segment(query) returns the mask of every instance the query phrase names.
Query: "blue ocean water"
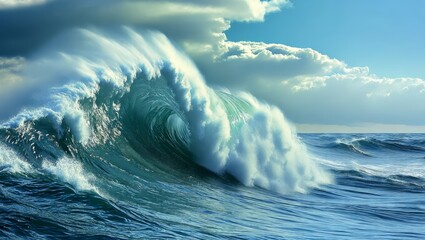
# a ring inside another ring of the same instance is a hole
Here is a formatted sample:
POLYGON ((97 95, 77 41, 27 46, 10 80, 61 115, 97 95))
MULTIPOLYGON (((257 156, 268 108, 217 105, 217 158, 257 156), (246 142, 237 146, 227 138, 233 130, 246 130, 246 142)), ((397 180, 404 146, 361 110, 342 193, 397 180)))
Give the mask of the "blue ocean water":
MULTIPOLYGON (((423 167, 425 152, 425 134, 303 134, 299 135, 312 153, 335 178, 334 183, 312 189, 307 193, 281 194, 255 187, 247 187, 230 178, 223 178, 199 169, 190 170, 150 169, 138 163, 136 169, 115 169, 111 166, 83 166, 87 169, 97 167, 106 179, 118 175, 123 179, 107 179, 117 186, 109 186, 114 192, 100 194, 95 191, 80 190, 66 181, 34 171, 24 172, 25 164, 6 163, 17 159, 6 159, 2 148, 2 167, 0 173, 0 200, 1 236, 12 239, 41 238, 93 238, 116 239, 138 238, 227 239, 424 239, 425 216, 425 177, 423 167), (113 198, 104 196, 113 193, 113 198)), ((84 185, 85 173, 76 166, 95 162, 83 158, 77 162, 64 163, 65 170, 84 185)), ((103 191, 109 187, 105 186, 96 191, 103 191)))
POLYGON ((298 134, 279 109, 258 101, 248 94, 210 88, 188 58, 175 49, 165 37, 158 33, 139 34, 125 27, 117 37, 91 30, 77 30, 69 33, 41 51, 28 63, 27 86, 2 99, 10 99, 9 111, 12 117, 2 122, 0 129, 0 237, 7 239, 306 239, 425 239, 425 134, 298 134), (74 47, 74 41, 88 44, 74 47))

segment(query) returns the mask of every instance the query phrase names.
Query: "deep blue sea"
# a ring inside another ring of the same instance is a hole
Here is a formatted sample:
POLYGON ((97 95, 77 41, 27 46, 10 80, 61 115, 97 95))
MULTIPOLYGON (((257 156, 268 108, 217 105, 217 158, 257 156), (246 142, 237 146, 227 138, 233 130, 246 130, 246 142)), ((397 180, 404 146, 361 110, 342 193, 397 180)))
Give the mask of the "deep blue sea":
POLYGON ((8 109, 1 109, 1 115, 10 114, 0 125, 0 238, 9 239, 425 239, 425 134, 298 134, 280 110, 246 93, 210 87, 191 61, 159 33, 138 34, 125 27, 117 38, 91 30, 75 30, 28 60, 26 86, 2 98, 11 100, 8 109), (80 43, 77 49, 73 44, 76 40, 80 43))

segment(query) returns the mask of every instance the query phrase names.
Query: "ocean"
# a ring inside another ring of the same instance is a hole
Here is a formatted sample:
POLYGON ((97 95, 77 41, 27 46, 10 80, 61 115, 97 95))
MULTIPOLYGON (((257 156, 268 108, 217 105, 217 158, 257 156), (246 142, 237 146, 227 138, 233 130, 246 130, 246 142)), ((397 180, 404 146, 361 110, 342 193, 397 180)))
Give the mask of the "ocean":
POLYGON ((281 110, 242 92, 210 87, 190 59, 178 50, 164 35, 155 32, 137 33, 128 27, 115 34, 88 29, 77 29, 55 40, 32 57, 25 72, 26 86, 3 98, 10 101, 10 106, 1 112, 13 116, 2 122, 0 128, 0 237, 7 239, 302 239, 425 239, 425 134, 298 134, 281 110))

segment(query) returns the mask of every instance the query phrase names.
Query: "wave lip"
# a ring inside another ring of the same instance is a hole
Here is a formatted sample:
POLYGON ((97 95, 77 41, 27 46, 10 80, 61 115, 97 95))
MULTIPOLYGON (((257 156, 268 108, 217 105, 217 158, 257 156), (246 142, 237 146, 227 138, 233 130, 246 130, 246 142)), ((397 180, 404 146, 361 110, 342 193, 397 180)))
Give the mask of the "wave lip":
POLYGON ((345 141, 343 140, 337 139, 334 144, 331 144, 331 148, 337 148, 348 151, 358 154, 368 157, 372 157, 373 155, 361 149, 362 146, 359 143, 358 145, 358 141, 363 141, 361 140, 345 141))

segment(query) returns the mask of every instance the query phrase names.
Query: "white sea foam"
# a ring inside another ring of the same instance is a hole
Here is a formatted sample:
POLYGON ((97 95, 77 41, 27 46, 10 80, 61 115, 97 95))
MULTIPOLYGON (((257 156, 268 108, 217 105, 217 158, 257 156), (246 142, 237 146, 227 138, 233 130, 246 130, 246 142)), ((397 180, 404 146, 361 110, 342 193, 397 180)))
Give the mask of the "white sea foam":
POLYGON ((250 186, 254 185, 280 192, 296 191, 301 192, 305 192, 311 187, 316 187, 321 184, 331 183, 332 178, 313 161, 308 154, 304 146, 299 140, 294 129, 285 118, 281 111, 275 107, 256 102, 255 98, 251 97, 247 99, 255 107, 256 111, 253 115, 242 128, 240 134, 236 137, 236 144, 232 147, 227 166, 227 171, 238 178, 243 183, 250 186))
POLYGON ((25 173, 32 172, 33 170, 32 166, 16 153, 11 149, 5 146, 1 145, 0 146, 0 168, 4 168, 13 173, 25 173))
POLYGON ((96 179, 94 175, 85 171, 81 163, 76 160, 67 157, 63 157, 56 162, 55 163, 48 160, 44 160, 42 164, 42 168, 67 183, 70 184, 78 190, 85 191, 92 191, 98 193, 100 193, 94 184, 96 179))

